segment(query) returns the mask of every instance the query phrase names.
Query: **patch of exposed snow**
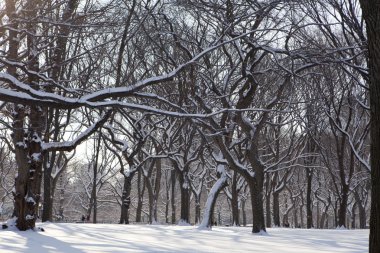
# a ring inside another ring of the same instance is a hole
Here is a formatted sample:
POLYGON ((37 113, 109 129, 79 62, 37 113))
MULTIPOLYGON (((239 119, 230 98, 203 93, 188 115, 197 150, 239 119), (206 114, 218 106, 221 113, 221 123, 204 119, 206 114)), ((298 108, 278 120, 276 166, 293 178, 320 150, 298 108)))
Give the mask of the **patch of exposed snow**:
POLYGON ((193 226, 175 226, 159 225, 155 226, 137 225, 98 224, 43 223, 36 226, 43 228, 46 232, 32 231, 21 232, 8 229, 0 230, 0 252, 21 253, 28 253, 32 252, 45 253, 49 252, 92 253, 151 252, 215 252, 220 253, 227 252, 231 253, 252 252, 310 253, 349 253, 368 252, 368 244, 369 230, 340 230, 272 228, 268 228, 268 236, 254 236, 251 232, 252 227, 223 227, 217 226, 211 231, 197 229, 193 226))

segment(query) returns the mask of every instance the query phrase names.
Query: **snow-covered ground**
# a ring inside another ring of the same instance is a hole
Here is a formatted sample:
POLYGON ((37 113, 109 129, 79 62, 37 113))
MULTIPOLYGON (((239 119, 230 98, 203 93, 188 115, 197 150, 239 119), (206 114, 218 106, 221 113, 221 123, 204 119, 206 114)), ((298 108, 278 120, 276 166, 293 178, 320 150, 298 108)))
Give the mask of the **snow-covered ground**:
POLYGON ((45 223, 38 226, 44 228, 45 232, 36 232, 32 231, 22 232, 12 230, 0 230, 0 253, 17 252, 41 253, 46 252, 75 253, 94 252, 104 253, 131 252, 250 252, 290 252, 294 253, 321 252, 368 252, 368 230, 317 230, 274 228, 268 230, 268 235, 251 235, 249 227, 215 227, 211 230, 199 230, 195 227, 191 226, 138 225, 94 224, 64 224, 45 223))

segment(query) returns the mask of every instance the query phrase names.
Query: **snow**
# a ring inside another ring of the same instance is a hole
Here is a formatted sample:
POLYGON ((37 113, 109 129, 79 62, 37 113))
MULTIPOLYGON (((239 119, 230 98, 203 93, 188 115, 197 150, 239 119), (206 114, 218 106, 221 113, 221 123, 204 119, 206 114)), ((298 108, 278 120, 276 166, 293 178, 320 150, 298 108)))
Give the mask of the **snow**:
POLYGON ((36 203, 33 197, 26 197, 26 202, 29 203, 33 203, 35 206, 36 203))
POLYGON ((41 153, 33 153, 32 156, 32 160, 36 162, 37 162, 41 161, 41 157, 42 157, 41 153))
POLYGON ((202 221, 199 227, 199 229, 207 229, 209 220, 210 218, 209 216, 211 212, 212 205, 213 199, 214 201, 215 196, 220 189, 222 189, 223 183, 224 185, 227 179, 227 174, 225 170, 223 165, 218 165, 217 169, 219 173, 221 173, 220 177, 217 181, 212 187, 209 194, 208 195, 206 203, 202 221))
POLYGON ((16 147, 25 148, 27 147, 26 143, 22 142, 17 142, 16 145, 16 147))
POLYGON ((184 220, 181 219, 180 221, 179 219, 178 226, 191 226, 191 224, 190 224, 184 220))
POLYGON ((54 253, 62 252, 79 253, 85 253, 152 252, 275 252, 294 253, 333 252, 368 252, 368 230, 333 230, 275 228, 269 229, 266 235, 252 235, 250 227, 215 227, 211 230, 198 230, 195 226, 139 225, 95 224, 44 223, 37 226, 44 228, 45 232, 28 231, 22 232, 12 229, 0 230, 0 252, 5 253, 23 252, 54 253))
POLYGON ((25 219, 28 220, 33 220, 34 218, 34 216, 32 215, 28 215, 30 214, 26 215, 25 219))

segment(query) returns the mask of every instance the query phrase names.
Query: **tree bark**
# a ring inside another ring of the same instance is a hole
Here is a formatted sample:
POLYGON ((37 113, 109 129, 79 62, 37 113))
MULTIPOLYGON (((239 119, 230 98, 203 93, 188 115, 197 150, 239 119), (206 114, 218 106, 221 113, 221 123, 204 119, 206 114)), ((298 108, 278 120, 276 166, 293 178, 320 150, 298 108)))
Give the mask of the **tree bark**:
MULTIPOLYGON (((17 218, 16 225, 19 230, 33 229, 38 215, 38 207, 40 199, 42 174, 42 165, 43 157, 41 145, 41 140, 42 132, 45 127, 45 112, 37 105, 29 106, 29 112, 27 115, 25 106, 15 105, 13 113, 13 140, 15 148, 15 153, 18 170, 18 174, 15 180, 15 189, 14 193, 15 205, 14 214, 17 218), (28 124, 26 120, 27 116, 29 119, 28 124)), ((39 70, 38 56, 37 58, 34 53, 37 49, 36 35, 36 28, 34 24, 30 23, 26 28, 28 30, 26 48, 27 46, 27 68, 36 74, 39 70)), ((14 30, 9 32, 9 38, 12 42, 9 47, 7 58, 13 61, 17 61, 19 42, 18 44, 17 22, 11 25, 14 30)), ((9 19, 13 22, 16 16, 15 1, 6 1, 6 11, 9 19)), ((33 74, 27 74, 27 80, 31 87, 38 90, 39 79, 33 74)), ((31 6, 24 6, 31 9, 24 18, 35 17, 37 8, 31 8, 31 6)), ((12 66, 7 68, 7 72, 15 77, 17 76, 16 67, 12 66)), ((40 4, 38 1, 32 4, 37 6, 40 4)))
POLYGON ((246 200, 242 200, 242 209, 241 207, 242 211, 242 218, 243 226, 246 226, 247 224, 247 217, 245 208, 246 200))
POLYGON ((265 215, 266 221, 266 227, 271 227, 272 223, 271 218, 271 188, 270 176, 268 172, 266 175, 266 187, 265 185, 266 191, 265 201, 266 213, 266 217, 265 215))
POLYGON ((128 224, 130 223, 129 218, 129 209, 131 201, 131 196, 130 198, 131 192, 132 180, 134 173, 132 173, 127 176, 124 176, 124 182, 122 195, 122 199, 121 212, 119 224, 128 224))
POLYGON ((307 227, 308 229, 313 227, 313 222, 312 211, 313 205, 311 197, 312 191, 311 187, 312 185, 312 176, 313 174, 311 169, 306 169, 307 188, 306 195, 306 217, 307 227))
POLYGON ((153 205, 153 214, 154 222, 157 222, 158 220, 158 203, 160 192, 161 185, 162 169, 162 163, 161 159, 157 159, 155 163, 156 165, 156 173, 154 186, 153 205))
POLYGON ((195 224, 199 224, 200 222, 201 213, 200 200, 200 196, 195 196, 195 221, 194 219, 195 223, 195 224))
POLYGON ((371 201, 370 236, 369 237, 369 252, 371 253, 380 252, 380 158, 380 94, 380 14, 380 0, 360 0, 361 5, 363 12, 363 17, 366 22, 366 28, 368 40, 368 47, 369 63, 368 61, 369 73, 370 105, 371 111, 371 148, 370 146, 371 154, 370 158, 371 170, 371 190, 372 194, 371 201))
POLYGON ((255 233, 259 233, 263 231, 266 231, 265 226, 265 222, 263 213, 263 205, 262 186, 261 189, 256 179, 253 179, 249 182, 250 188, 252 207, 252 213, 253 223, 252 232, 255 233))
POLYGON ((176 195, 175 187, 176 183, 176 172, 177 171, 173 170, 171 172, 171 223, 174 224, 176 223, 176 203, 175 199, 176 195))
POLYGON ((180 187, 181 197, 181 211, 180 218, 181 222, 188 223, 189 225, 190 221, 190 195, 191 193, 189 183, 185 173, 180 173, 179 178, 180 187))
POLYGON ((279 196, 279 192, 275 190, 273 192, 273 218, 274 226, 276 227, 280 227, 280 213, 279 196))
POLYGON ((138 195, 137 205, 136 212, 136 222, 141 222, 142 220, 142 212, 143 200, 145 189, 145 180, 141 180, 142 174, 141 170, 140 170, 136 173, 138 173, 137 185, 138 195))
POLYGON ((349 188, 347 184, 343 184, 342 187, 342 194, 340 203, 339 207, 338 218, 338 226, 341 227, 346 227, 346 222, 348 199, 348 194, 349 188))
POLYGON ((239 193, 237 187, 237 174, 235 171, 233 174, 231 189, 231 193, 232 197, 231 201, 232 211, 232 225, 235 226, 240 226, 239 215, 239 193))
POLYGON ((44 192, 43 197, 44 195, 43 207, 42 218, 42 222, 51 221, 53 221, 52 218, 53 203, 52 188, 52 181, 50 177, 51 174, 49 173, 45 173, 45 170, 44 172, 44 192))

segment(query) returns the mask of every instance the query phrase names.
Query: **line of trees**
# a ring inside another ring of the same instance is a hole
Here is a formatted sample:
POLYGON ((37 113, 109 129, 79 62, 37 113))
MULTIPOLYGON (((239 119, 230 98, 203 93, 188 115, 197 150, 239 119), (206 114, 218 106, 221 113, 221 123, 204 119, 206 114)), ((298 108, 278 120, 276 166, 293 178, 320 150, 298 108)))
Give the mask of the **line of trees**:
POLYGON ((376 157, 378 151, 379 71, 378 1, 350 0, 290 1, 225 0, 221 1, 181 0, 110 0, 101 2, 89 0, 7 0, 0 4, 0 79, 1 167, 0 213, 12 194, 14 204, 13 215, 20 230, 33 229, 42 203, 42 221, 62 219, 68 206, 79 206, 95 222, 102 207, 107 202, 120 205, 120 223, 129 223, 131 208, 136 208, 136 222, 141 221, 143 213, 147 213, 151 224, 159 221, 160 212, 165 213, 165 222, 190 223, 190 213, 202 227, 212 226, 218 195, 223 195, 231 211, 231 224, 246 224, 248 212, 253 225, 252 232, 259 233, 271 226, 329 227, 332 219, 335 227, 367 227, 371 200, 371 235, 370 252, 379 248, 378 210, 377 195, 379 166, 376 157), (176 203, 178 193, 180 209, 176 203))

